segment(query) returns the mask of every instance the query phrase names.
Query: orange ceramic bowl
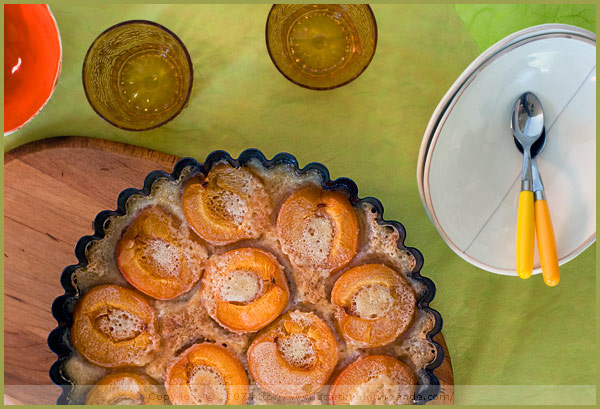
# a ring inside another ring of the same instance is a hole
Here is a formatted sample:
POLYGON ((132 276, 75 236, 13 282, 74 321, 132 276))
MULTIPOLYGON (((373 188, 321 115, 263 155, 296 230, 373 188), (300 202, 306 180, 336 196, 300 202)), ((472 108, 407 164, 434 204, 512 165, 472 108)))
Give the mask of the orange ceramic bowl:
POLYGON ((61 43, 57 25, 48 5, 40 4, 4 4, 4 135, 8 134, 17 130, 35 116, 43 107, 49 99, 53 91, 60 72, 61 60, 61 43))

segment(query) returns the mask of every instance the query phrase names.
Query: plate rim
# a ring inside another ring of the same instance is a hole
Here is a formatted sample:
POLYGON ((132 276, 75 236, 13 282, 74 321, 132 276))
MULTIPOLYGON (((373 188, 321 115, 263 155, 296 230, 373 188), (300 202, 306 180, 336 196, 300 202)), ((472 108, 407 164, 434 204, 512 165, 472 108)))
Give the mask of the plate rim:
MULTIPOLYGON (((480 54, 459 76, 444 95, 434 110, 426 128, 419 152, 419 156, 417 168, 417 180, 419 187, 419 193, 422 195, 423 189, 422 183, 424 174, 425 158, 428 156, 429 148, 435 137, 434 134, 437 128, 441 118, 449 107, 453 106, 455 102, 455 97, 463 86, 468 85, 467 81, 472 81, 480 69, 484 68, 483 64, 490 64, 492 58, 512 45, 520 43, 533 37, 537 37, 547 34, 561 34, 566 37, 571 34, 596 43, 596 34, 580 27, 564 24, 560 24, 550 23, 529 27, 509 35, 491 46, 480 54)), ((421 199, 424 204, 424 199, 421 195, 421 199)))
MULTIPOLYGON (((471 264, 483 270, 502 275, 517 276, 516 269, 505 269, 486 264, 469 255, 456 245, 446 233, 437 219, 431 201, 428 177, 431 164, 431 157, 441 130, 452 110, 462 94, 477 76, 483 70, 500 56, 519 47, 534 41, 550 38, 570 38, 596 45, 596 35, 590 31, 576 26, 561 24, 543 24, 524 29, 507 36, 490 47, 481 54, 465 69, 439 102, 426 128, 420 149, 417 167, 417 183, 421 201, 427 215, 446 244, 460 257, 471 264)), ((566 264, 595 242, 596 231, 567 255, 559 259, 559 265, 566 264)), ((533 268, 533 274, 541 274, 541 267, 533 268)))

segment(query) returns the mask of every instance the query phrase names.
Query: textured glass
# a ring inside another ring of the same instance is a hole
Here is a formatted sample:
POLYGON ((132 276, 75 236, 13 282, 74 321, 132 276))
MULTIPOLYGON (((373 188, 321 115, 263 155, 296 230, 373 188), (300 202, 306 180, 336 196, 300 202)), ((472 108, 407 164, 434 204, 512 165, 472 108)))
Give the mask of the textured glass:
POLYGON ((189 55, 182 42, 166 28, 152 22, 140 21, 130 21, 113 26, 96 38, 87 53, 83 68, 83 83, 87 98, 96 112, 113 125, 126 130, 145 130, 159 126, 174 118, 186 104, 192 87, 193 70, 189 55))
POLYGON ((286 5, 274 5, 268 16, 266 32, 268 51, 275 65, 286 78, 297 84, 308 88, 320 90, 334 88, 348 83, 355 79, 366 69, 374 55, 377 41, 377 28, 373 13, 368 5, 344 5, 340 4, 300 5, 290 4, 286 5))

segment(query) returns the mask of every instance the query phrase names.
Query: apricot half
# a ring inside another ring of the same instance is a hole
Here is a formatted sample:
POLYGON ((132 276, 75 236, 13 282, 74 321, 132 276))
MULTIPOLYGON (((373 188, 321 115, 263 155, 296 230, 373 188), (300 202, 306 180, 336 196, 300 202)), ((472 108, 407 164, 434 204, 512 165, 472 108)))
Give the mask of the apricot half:
POLYGON ((224 327, 234 332, 241 333, 254 332, 264 327, 277 318, 287 304, 289 296, 289 289, 282 267, 274 256, 266 251, 255 248, 240 248, 218 255, 214 255, 208 260, 202 282, 202 301, 210 316, 224 327))
POLYGON ((383 355, 372 355, 360 358, 343 369, 332 384, 329 395, 329 403, 335 405, 373 405, 377 404, 382 405, 412 404, 416 382, 416 378, 413 372, 406 364, 395 358, 383 355))
POLYGON ((268 327, 259 333, 248 349, 247 354, 249 370, 255 380, 256 384, 266 391, 279 397, 296 399, 309 396, 319 391, 328 380, 339 359, 339 348, 336 340, 331 330, 325 322, 313 313, 292 311, 285 314, 268 327))
POLYGON ((347 197, 338 192, 325 190, 315 187, 305 187, 295 192, 285 200, 279 212, 277 220, 277 232, 283 252, 299 267, 310 268, 332 271, 339 269, 349 263, 357 252, 359 227, 356 214, 347 197))
POLYGON ((129 283, 140 291, 154 298, 163 300, 175 298, 189 291, 194 284, 200 279, 202 272, 202 266, 207 257, 206 249, 200 244, 194 233, 187 229, 183 229, 180 222, 174 216, 158 206, 151 206, 141 211, 132 224, 128 227, 118 245, 117 256, 118 265, 123 275, 129 283))
POLYGON ((133 372, 118 372, 107 375, 95 384, 88 393, 86 399, 85 405, 158 405, 165 404, 164 394, 159 386, 152 379, 145 375, 133 372))
POLYGON ((185 216, 192 227, 200 236, 213 245, 223 245, 232 243, 240 240, 259 237, 267 223, 272 209, 270 199, 259 179, 247 170, 242 168, 235 168, 227 164, 219 164, 212 168, 206 177, 196 177, 187 182, 184 188, 182 203, 185 216))
POLYGON ((340 331, 348 342, 354 346, 361 347, 375 347, 385 345, 393 341, 405 331, 412 322, 416 308, 416 296, 414 290, 401 275, 383 264, 365 264, 353 268, 343 273, 334 284, 331 295, 331 302, 336 307, 334 315, 340 331))
POLYGON ((74 313, 74 322, 71 329, 71 337, 74 347, 87 359, 94 364, 104 367, 116 368, 120 367, 143 366, 151 361, 155 352, 159 348, 160 342, 155 311, 143 296, 130 289, 115 285, 95 286, 78 301, 74 313))
POLYGON ((249 393, 248 379, 245 370, 238 358, 229 350, 222 346, 210 343, 200 343, 192 346, 170 362, 168 366, 165 384, 171 402, 176 405, 204 404, 219 405, 223 404, 234 405, 246 404, 249 393))

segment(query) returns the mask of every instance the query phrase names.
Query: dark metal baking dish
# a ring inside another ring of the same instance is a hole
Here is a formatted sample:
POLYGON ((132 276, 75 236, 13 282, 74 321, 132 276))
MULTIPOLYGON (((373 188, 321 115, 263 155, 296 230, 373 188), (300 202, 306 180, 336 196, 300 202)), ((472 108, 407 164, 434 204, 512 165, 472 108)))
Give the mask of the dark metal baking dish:
POLYGON ((415 395, 415 404, 424 404, 433 399, 440 393, 440 381, 432 372, 443 363, 444 353, 442 346, 432 339, 442 330, 442 316, 435 310, 430 308, 429 304, 435 296, 435 285, 430 279, 420 274, 423 263, 423 256, 417 249, 404 246, 406 232, 403 225, 396 221, 383 220, 384 209, 380 201, 374 197, 359 198, 357 186, 351 179, 343 178, 331 180, 328 169, 320 163, 311 163, 300 169, 294 156, 287 153, 281 153, 269 160, 257 149, 248 149, 241 154, 238 159, 233 159, 226 151, 215 151, 208 155, 205 162, 201 164, 193 158, 183 158, 175 166, 171 174, 161 171, 153 171, 147 175, 142 189, 128 188, 120 193, 117 200, 117 210, 106 210, 98 213, 93 223, 94 234, 81 237, 75 247, 75 254, 79 262, 64 269, 61 276, 61 283, 66 293, 55 299, 52 305, 52 313, 58 324, 48 337, 48 346, 59 357, 51 367, 49 373, 51 380, 63 389, 56 404, 70 404, 69 398, 73 385, 63 370, 64 364, 75 352, 70 340, 69 332, 72 324, 72 314, 76 303, 80 295, 72 282, 72 273, 88 264, 86 250, 92 242, 102 239, 111 217, 125 215, 127 201, 133 195, 149 195, 155 181, 162 178, 177 180, 184 169, 191 167, 194 172, 207 173, 215 163, 226 161, 237 168, 251 161, 259 161, 267 169, 282 164, 290 165, 296 173, 318 172, 324 189, 345 191, 352 204, 356 206, 366 202, 374 208, 377 214, 376 219, 379 224, 391 225, 399 232, 398 247, 407 250, 414 256, 416 263, 409 277, 422 283, 425 289, 417 301, 418 308, 431 314, 435 324, 427 334, 427 338, 436 349, 436 358, 424 369, 427 382, 419 387, 415 395))

